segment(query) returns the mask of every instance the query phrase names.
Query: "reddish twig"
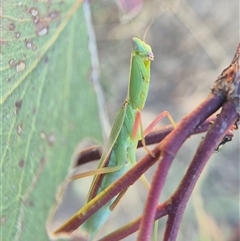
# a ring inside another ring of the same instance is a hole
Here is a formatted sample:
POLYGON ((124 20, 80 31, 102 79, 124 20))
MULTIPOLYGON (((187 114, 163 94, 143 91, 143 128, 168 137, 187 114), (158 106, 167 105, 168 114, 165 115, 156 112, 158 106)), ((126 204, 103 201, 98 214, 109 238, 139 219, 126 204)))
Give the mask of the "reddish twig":
POLYGON ((215 148, 228 130, 236 120, 238 117, 234 107, 228 103, 223 106, 223 109, 219 117, 215 122, 200 145, 184 177, 176 191, 173 196, 169 198, 168 203, 171 203, 168 208, 168 219, 163 241, 171 240, 175 240, 177 235, 178 229, 187 203, 195 185, 199 177, 213 152, 215 151, 215 148))

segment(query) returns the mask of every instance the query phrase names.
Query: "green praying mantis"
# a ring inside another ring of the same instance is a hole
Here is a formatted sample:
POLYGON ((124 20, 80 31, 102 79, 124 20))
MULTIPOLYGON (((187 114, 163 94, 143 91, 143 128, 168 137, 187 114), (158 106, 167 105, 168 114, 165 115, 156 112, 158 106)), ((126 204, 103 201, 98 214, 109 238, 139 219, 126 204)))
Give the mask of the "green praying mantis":
MULTIPOLYGON (((141 138, 144 144, 144 137, 160 119, 167 115, 171 122, 174 123, 173 119, 167 111, 161 113, 149 127, 143 132, 141 117, 140 113, 144 106, 147 98, 150 81, 150 67, 151 63, 154 59, 154 56, 151 47, 143 41, 138 38, 133 38, 132 41, 133 49, 131 56, 130 76, 127 96, 120 108, 115 119, 108 141, 106 148, 101 157, 99 165, 97 170, 87 172, 76 175, 73 179, 81 178, 86 176, 95 175, 91 185, 91 188, 88 194, 87 203, 94 198, 116 180, 120 177, 130 168, 136 163, 136 153, 137 143, 141 138)), ((82 226, 88 234, 90 240, 92 240, 96 235, 99 229, 108 218, 111 212, 118 202, 120 198, 125 192, 121 193, 116 197, 110 201, 87 220, 82 226)), ((65 233, 68 228, 71 224, 71 218, 53 232, 55 235, 65 233)), ((73 217, 78 215, 82 208, 73 217)), ((145 149, 150 153, 147 149, 145 145, 145 149)))

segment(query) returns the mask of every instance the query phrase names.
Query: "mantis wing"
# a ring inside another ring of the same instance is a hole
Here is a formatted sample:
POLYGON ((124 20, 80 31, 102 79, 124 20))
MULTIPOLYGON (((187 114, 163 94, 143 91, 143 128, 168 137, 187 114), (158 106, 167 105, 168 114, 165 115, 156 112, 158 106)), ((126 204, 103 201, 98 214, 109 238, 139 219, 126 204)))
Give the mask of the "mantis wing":
MULTIPOLYGON (((103 153, 100 160, 97 171, 98 170, 103 168, 102 173, 106 173, 113 172, 118 170, 118 167, 107 167, 110 155, 113 147, 118 137, 123 125, 126 114, 126 111, 128 103, 124 102, 122 106, 120 108, 115 119, 108 141, 106 148, 103 153)), ((88 195, 87 202, 95 197, 97 194, 98 189, 104 174, 100 175, 96 175, 93 180, 88 195)))

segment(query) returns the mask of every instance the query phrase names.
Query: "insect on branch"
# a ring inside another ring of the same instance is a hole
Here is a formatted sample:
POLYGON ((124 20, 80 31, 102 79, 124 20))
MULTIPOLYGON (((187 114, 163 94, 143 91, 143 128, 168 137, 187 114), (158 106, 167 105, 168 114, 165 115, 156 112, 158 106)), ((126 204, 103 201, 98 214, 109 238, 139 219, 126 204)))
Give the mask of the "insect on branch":
MULTIPOLYGON (((128 236, 139 229, 138 237, 138 241, 143 240, 149 240, 152 230, 153 221, 167 215, 168 219, 163 240, 165 241, 169 240, 174 241, 176 239, 182 216, 190 196, 197 181, 210 157, 223 141, 225 136, 229 134, 229 130, 237 129, 238 120, 240 112, 240 70, 239 66, 240 44, 230 66, 224 70, 215 82, 212 88, 212 93, 196 108, 180 122, 177 126, 153 151, 153 153, 159 161, 159 165, 151 183, 151 187, 144 211, 143 215, 117 230, 101 239, 102 241, 115 240, 120 240, 128 236), (222 106, 221 112, 214 121, 210 120, 210 127, 205 137, 201 142, 189 166, 187 171, 175 192, 162 204, 158 204, 159 197, 166 179, 167 174, 170 168, 174 158, 177 152, 186 139, 196 130, 201 129, 200 126, 209 125, 209 120, 204 122, 204 120, 217 111, 222 106)), ((148 161, 154 162, 150 156, 146 156, 134 167, 130 171, 137 171, 139 166, 148 161)), ((125 176, 122 178, 124 182, 125 176)))

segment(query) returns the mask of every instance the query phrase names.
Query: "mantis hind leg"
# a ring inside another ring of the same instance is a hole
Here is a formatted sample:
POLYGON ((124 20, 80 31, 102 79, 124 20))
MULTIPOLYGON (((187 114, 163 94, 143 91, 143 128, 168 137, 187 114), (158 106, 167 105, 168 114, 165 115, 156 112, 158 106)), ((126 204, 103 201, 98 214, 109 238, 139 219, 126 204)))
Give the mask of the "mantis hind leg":
POLYGON ((103 174, 115 172, 121 169, 122 167, 122 165, 117 165, 119 166, 105 167, 100 168, 93 170, 77 174, 74 175, 69 178, 71 181, 74 180, 80 179, 85 177, 98 175, 103 174))
POLYGON ((121 199, 125 194, 127 192, 128 188, 119 193, 115 200, 114 201, 110 206, 110 208, 109 206, 110 211, 114 211, 113 210, 117 205, 121 199))
POLYGON ((176 124, 171 115, 168 111, 164 111, 158 115, 150 124, 144 131, 144 136, 148 135, 157 124, 165 117, 167 117, 172 125, 173 125, 174 129, 176 126, 176 124))
POLYGON ((154 157, 154 156, 151 151, 147 148, 147 146, 145 142, 145 138, 143 137, 145 137, 143 129, 142 121, 141 116, 141 112, 139 111, 137 111, 134 124, 133 129, 132 138, 135 139, 135 138, 139 140, 142 140, 142 143, 144 148, 148 154, 154 157), (137 135, 139 131, 140 129, 140 136, 137 136, 137 135))
POLYGON ((151 151, 147 148, 147 146, 145 142, 145 138, 144 137, 150 133, 153 129, 164 117, 168 117, 169 120, 175 129, 176 125, 176 124, 171 115, 168 111, 164 111, 157 116, 149 125, 143 132, 143 129, 141 117, 141 113, 139 110, 136 114, 136 116, 133 131, 133 135, 132 133, 133 138, 136 138, 138 130, 140 127, 140 132, 141 136, 140 136, 139 140, 142 140, 142 143, 144 148, 148 154, 154 157, 154 156, 151 151))

